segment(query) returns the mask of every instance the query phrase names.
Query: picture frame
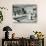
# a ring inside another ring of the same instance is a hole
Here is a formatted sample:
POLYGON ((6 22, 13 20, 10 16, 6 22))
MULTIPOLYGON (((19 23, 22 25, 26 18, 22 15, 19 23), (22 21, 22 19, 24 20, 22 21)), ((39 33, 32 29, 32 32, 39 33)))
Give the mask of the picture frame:
POLYGON ((12 8, 13 15, 12 13, 13 17, 13 22, 16 23, 36 23, 37 21, 37 5, 35 4, 31 4, 33 5, 13 5, 12 8))

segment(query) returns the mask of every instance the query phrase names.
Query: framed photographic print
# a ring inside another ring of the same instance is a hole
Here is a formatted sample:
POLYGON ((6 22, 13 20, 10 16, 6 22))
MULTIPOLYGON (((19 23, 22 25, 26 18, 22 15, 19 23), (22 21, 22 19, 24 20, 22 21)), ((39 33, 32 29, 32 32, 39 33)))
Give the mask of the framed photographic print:
POLYGON ((35 5, 13 5, 12 9, 13 7, 13 22, 18 23, 33 23, 37 22, 37 5, 33 4, 35 5))

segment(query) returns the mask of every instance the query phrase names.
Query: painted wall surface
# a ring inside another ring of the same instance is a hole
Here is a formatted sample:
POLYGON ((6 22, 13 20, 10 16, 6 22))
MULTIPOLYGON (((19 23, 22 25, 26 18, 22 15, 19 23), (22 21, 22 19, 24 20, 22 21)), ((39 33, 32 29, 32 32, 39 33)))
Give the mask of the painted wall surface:
MULTIPOLYGON (((3 32, 3 28, 4 26, 8 26, 9 25, 12 29, 11 33, 10 31, 10 37, 12 33, 15 32, 17 38, 18 37, 23 37, 21 36, 25 37, 29 37, 32 33, 33 35, 33 31, 40 31, 44 33, 45 37, 46 37, 46 0, 0 0, 0 5, 1 7, 5 7, 9 10, 7 12, 6 8, 4 11, 4 9, 2 10, 4 19, 1 25, 1 22, 0 25, 0 46, 2 46, 2 40, 4 37, 4 33, 6 32, 3 32), (18 4, 37 4, 37 23, 13 23, 12 18, 12 6, 14 3, 15 5, 18 4)), ((46 38, 45 39, 45 46, 46 46, 46 38)), ((0 10, 1 10, 1 9, 0 8, 0 10)))

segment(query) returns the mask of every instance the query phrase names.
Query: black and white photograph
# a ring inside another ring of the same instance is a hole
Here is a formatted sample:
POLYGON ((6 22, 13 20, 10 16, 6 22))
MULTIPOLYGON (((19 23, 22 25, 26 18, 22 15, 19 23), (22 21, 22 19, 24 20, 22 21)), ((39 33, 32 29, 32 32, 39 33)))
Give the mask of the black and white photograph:
POLYGON ((14 5, 12 6, 13 12, 13 22, 14 22, 17 23, 15 22, 20 23, 33 23, 37 22, 37 5, 14 5))

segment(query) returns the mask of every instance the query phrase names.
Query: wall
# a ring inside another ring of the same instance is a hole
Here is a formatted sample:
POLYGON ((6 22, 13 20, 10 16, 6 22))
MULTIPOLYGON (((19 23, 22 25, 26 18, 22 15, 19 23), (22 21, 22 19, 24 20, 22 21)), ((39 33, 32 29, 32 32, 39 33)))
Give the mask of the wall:
MULTIPOLYGON (((3 6, 7 8, 8 10, 7 12, 6 8, 4 11, 4 9, 2 10, 3 12, 4 20, 1 24, 0 22, 0 45, 1 46, 1 42, 2 40, 1 39, 4 38, 4 34, 3 29, 4 26, 9 25, 12 29, 14 31, 10 32, 10 37, 12 33, 15 32, 16 33, 16 37, 23 37, 21 36, 25 37, 29 37, 32 33, 33 35, 33 30, 36 31, 40 31, 44 33, 45 37, 46 37, 46 0, 0 0, 0 6, 4 7, 3 6), (12 6, 14 3, 15 5, 18 4, 37 4, 37 14, 38 16, 37 23, 27 23, 29 24, 25 23, 21 23, 23 24, 19 23, 21 24, 17 23, 14 24, 12 20, 12 6)), ((45 46, 46 44, 46 38, 45 39, 45 46)))

